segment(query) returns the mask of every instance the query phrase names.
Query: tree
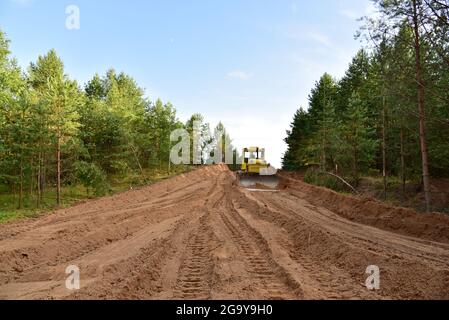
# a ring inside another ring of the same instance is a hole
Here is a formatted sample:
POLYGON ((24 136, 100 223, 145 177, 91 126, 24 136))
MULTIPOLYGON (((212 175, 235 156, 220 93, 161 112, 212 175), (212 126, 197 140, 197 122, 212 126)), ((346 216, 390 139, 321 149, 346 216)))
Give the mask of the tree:
POLYGON ((213 139, 211 145, 213 150, 214 156, 210 160, 216 163, 228 163, 233 161, 234 154, 233 153, 234 148, 232 142, 232 140, 225 127, 222 122, 219 122, 215 128, 214 127, 214 132, 212 138, 213 139))
POLYGON ((176 111, 171 103, 164 104, 159 98, 155 104, 148 110, 147 119, 147 124, 150 129, 152 140, 154 143, 153 159, 157 161, 161 170, 163 162, 167 164, 167 170, 170 170, 170 152, 171 146, 170 135, 172 131, 182 126, 176 117, 176 111))
POLYGON ((24 176, 27 160, 30 155, 30 149, 32 145, 30 128, 31 110, 28 104, 27 86, 21 70, 14 59, 10 59, 9 42, 6 38, 3 32, 0 31, 0 180, 12 186, 15 191, 17 183, 19 186, 19 193, 18 208, 21 209, 23 205, 24 189, 24 176))
POLYGON ((337 89, 335 81, 330 75, 326 73, 320 79, 312 90, 309 99, 310 105, 309 110, 311 125, 315 132, 312 138, 312 142, 308 148, 310 153, 314 154, 314 162, 320 164, 322 170, 326 171, 329 164, 333 169, 335 165, 336 148, 338 141, 338 125, 339 120, 336 115, 335 104, 335 100, 337 89))
POLYGON ((96 195, 104 195, 109 187, 106 181, 106 174, 98 166, 93 163, 83 162, 85 161, 80 161, 75 164, 75 173, 77 177, 81 182, 85 186, 88 196, 90 189, 94 189, 96 195))
POLYGON ((339 159, 339 163, 351 163, 352 178, 354 183, 357 185, 360 177, 360 171, 369 168, 374 159, 374 152, 377 146, 377 142, 373 137, 373 129, 370 128, 369 123, 369 119, 367 115, 367 109, 363 101, 358 93, 354 92, 350 98, 345 120, 342 125, 341 134, 341 142, 337 158, 339 159))
POLYGON ((205 149, 203 149, 202 145, 205 141, 210 139, 210 135, 204 138, 200 130, 203 125, 204 127, 204 117, 198 113, 194 113, 188 120, 185 125, 185 127, 190 137, 190 163, 196 165, 204 163, 206 155, 202 154, 205 149))
POLYGON ((292 124, 291 122, 291 129, 287 131, 287 136, 284 141, 287 145, 287 150, 283 157, 282 164, 283 169, 292 171, 301 169, 308 165, 309 157, 307 153, 307 142, 311 135, 310 116, 302 107, 296 111, 292 124))
POLYGON ((201 156, 201 164, 206 164, 207 160, 210 155, 210 151, 211 145, 213 141, 213 138, 211 133, 210 124, 206 122, 203 122, 200 127, 200 134, 201 138, 200 142, 201 156))
POLYGON ((52 144, 56 150, 56 200, 58 207, 61 203, 61 191, 62 159, 61 150, 63 144, 68 142, 76 133, 79 126, 77 108, 82 102, 83 97, 75 81, 70 81, 64 71, 64 67, 62 62, 53 49, 46 56, 40 56, 35 64, 32 63, 29 71, 31 84, 36 92, 36 96, 40 103, 44 105, 45 110, 43 114, 52 144))
MULTIPOLYGON (((36 207, 42 207, 46 186, 56 186, 56 204, 62 204, 62 187, 81 183, 90 191, 93 187, 98 195, 108 192, 108 180, 129 179, 138 183, 145 181, 149 173, 146 169, 171 171, 170 153, 171 145, 170 136, 173 130, 185 127, 177 118, 175 107, 169 102, 164 103, 160 98, 152 104, 134 79, 127 74, 110 69, 102 76, 95 74, 82 90, 65 74, 63 62, 53 49, 30 64, 26 75, 10 56, 9 42, 0 30, 0 187, 7 187, 9 193, 18 198, 18 207, 23 208, 28 190, 31 198, 36 190, 36 207)), ((198 119, 200 124, 198 128, 201 138, 197 146, 203 165, 210 156, 207 148, 213 141, 208 124, 201 115, 194 115, 187 124, 187 128, 193 135, 193 123, 198 119)), ((224 141, 230 141, 229 135, 225 134, 224 141)))
POLYGON ((357 53, 350 64, 342 79, 338 83, 335 101, 337 115, 343 117, 348 105, 349 101, 352 97, 354 91, 357 91, 361 99, 366 101, 369 106, 371 93, 369 85, 370 69, 371 64, 370 57, 364 49, 360 49, 357 53))
POLYGON ((415 69, 415 76, 417 92, 417 101, 419 124, 419 130, 422 165, 422 171, 423 185, 426 203, 426 209, 429 213, 431 209, 429 162, 427 136, 427 132, 426 128, 427 124, 426 109, 426 89, 423 77, 423 53, 424 39, 426 32, 426 16, 428 16, 425 1, 421 0, 374 0, 380 11, 381 15, 377 22, 371 21, 371 29, 376 35, 373 39, 379 38, 379 34, 397 33, 402 28, 404 20, 413 32, 413 37, 411 45, 414 49, 415 69))
POLYGON ((123 73, 118 74, 111 68, 102 79, 97 73, 85 86, 86 102, 81 109, 81 123, 84 128, 81 133, 81 138, 88 151, 87 157, 100 166, 105 172, 125 174, 132 169, 137 169, 141 175, 149 160, 152 143, 149 133, 151 128, 147 116, 149 112, 150 104, 144 96, 144 92, 131 77, 123 73))

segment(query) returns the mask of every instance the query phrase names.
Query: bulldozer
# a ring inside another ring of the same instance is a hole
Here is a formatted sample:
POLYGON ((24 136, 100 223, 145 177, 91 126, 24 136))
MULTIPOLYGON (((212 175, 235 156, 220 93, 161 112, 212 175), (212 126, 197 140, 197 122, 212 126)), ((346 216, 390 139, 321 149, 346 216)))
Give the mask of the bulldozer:
POLYGON ((273 190, 277 188, 279 183, 279 180, 277 176, 277 170, 265 160, 265 149, 258 147, 251 147, 247 148, 244 148, 242 153, 243 159, 241 168, 238 172, 238 177, 240 185, 249 189, 260 190, 260 189, 273 190))

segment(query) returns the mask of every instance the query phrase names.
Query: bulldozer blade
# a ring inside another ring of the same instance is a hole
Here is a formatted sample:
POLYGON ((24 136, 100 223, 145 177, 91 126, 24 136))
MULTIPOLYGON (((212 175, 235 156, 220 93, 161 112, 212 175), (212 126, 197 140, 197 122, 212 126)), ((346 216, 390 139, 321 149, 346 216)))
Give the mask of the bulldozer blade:
POLYGON ((279 183, 279 178, 275 175, 264 175, 266 176, 260 175, 243 175, 239 177, 239 182, 242 187, 252 190, 264 190, 268 191, 272 190, 273 191, 278 189, 279 183))
POLYGON ((275 176, 277 173, 277 169, 271 166, 270 166, 266 168, 261 168, 260 171, 260 175, 263 176, 275 176))

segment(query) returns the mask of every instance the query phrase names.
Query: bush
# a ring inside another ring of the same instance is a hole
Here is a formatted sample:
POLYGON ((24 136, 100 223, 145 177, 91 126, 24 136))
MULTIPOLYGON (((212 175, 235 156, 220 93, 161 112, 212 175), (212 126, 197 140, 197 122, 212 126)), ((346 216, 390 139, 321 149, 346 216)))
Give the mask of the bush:
POLYGON ((75 164, 75 173, 77 178, 86 188, 88 195, 91 187, 94 191, 95 195, 99 196, 104 195, 108 193, 110 188, 108 184, 106 179, 106 175, 103 170, 93 163, 89 163, 84 161, 80 161, 75 164))
POLYGON ((116 160, 118 161, 111 161, 111 167, 114 171, 116 173, 120 175, 125 176, 127 175, 129 171, 129 167, 126 161, 116 160))

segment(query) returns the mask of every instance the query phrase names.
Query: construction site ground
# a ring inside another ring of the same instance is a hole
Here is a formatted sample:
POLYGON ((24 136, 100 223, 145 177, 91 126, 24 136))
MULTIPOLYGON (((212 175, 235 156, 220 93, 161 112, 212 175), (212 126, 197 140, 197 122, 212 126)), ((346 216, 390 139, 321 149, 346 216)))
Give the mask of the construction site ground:
POLYGON ((204 167, 140 189, 82 203, 38 218, 11 222, 0 226, 0 299, 371 299, 449 299, 449 217, 442 214, 423 214, 406 209, 387 206, 372 199, 363 199, 342 195, 329 190, 305 184, 286 173, 281 174, 281 184, 277 190, 249 190, 238 185, 235 175, 224 165, 204 167), (379 266, 380 274, 380 290, 368 290, 365 284, 367 266, 379 266), (80 271, 80 290, 70 290, 66 288, 67 266, 77 266, 80 271))

